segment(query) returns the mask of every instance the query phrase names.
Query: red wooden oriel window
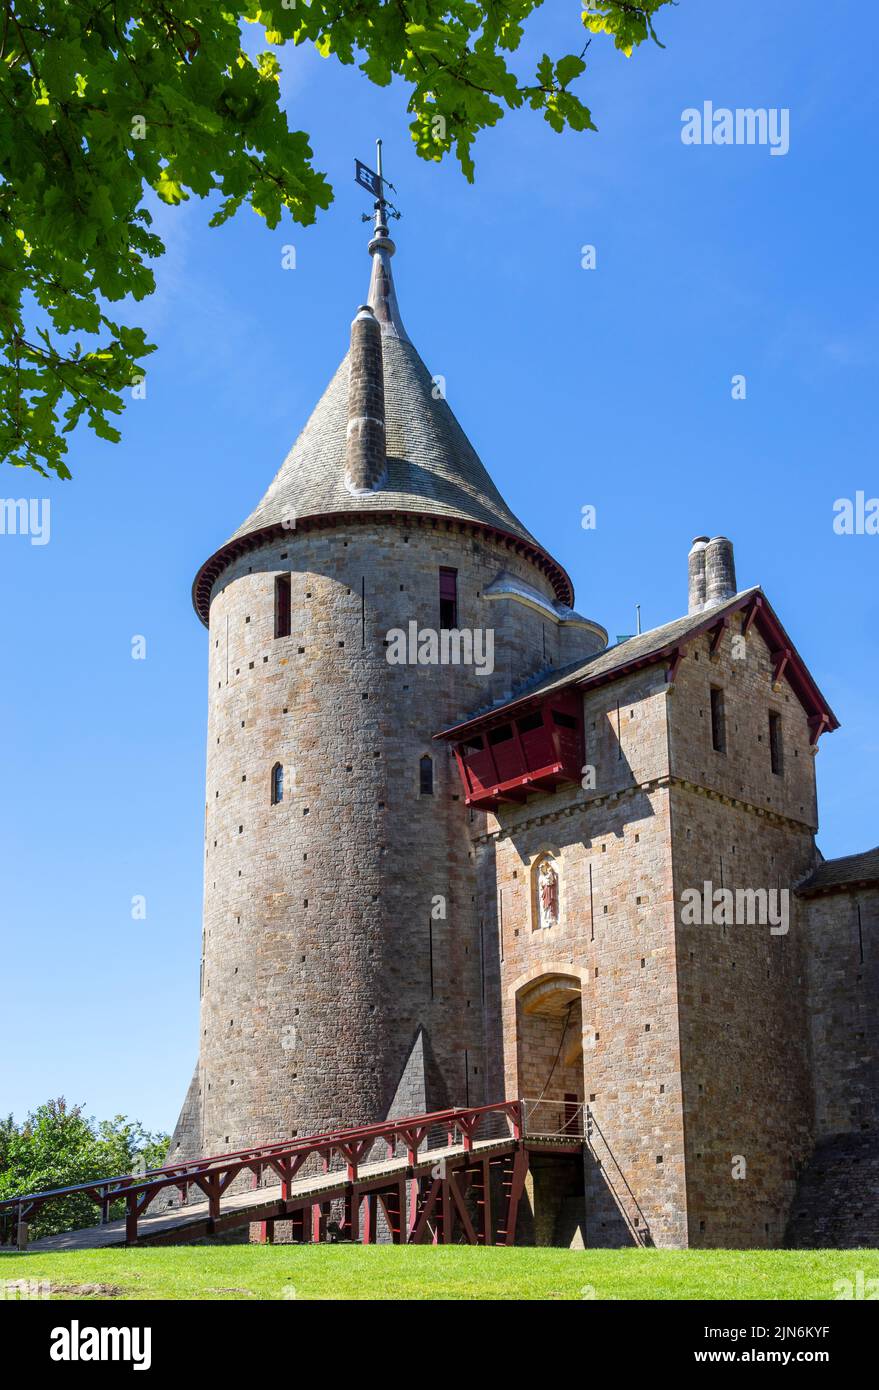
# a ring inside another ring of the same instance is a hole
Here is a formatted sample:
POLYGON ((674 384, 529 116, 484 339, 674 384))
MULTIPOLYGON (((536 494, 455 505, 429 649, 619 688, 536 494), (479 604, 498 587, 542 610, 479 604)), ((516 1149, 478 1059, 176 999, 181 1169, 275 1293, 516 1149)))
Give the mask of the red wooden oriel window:
POLYGON ((584 750, 581 698, 578 693, 562 691, 532 709, 505 720, 499 714, 492 724, 468 735, 454 747, 467 805, 493 810, 504 801, 521 801, 532 791, 552 789, 561 783, 579 781, 582 773, 584 750))

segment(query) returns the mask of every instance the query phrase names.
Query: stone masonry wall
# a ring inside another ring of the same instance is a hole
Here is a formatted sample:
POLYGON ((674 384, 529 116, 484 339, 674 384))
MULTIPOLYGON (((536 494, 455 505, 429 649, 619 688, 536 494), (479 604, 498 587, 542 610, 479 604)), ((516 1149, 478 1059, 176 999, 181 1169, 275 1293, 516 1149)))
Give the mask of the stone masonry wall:
POLYGON ((712 658, 707 637, 689 644, 669 701, 672 786, 670 798, 677 925, 678 980, 690 1243, 707 1247, 781 1245, 798 1172, 810 1152, 812 1138, 807 1006, 807 947, 804 916, 791 890, 814 865, 815 774, 806 715, 785 681, 773 690, 771 658, 756 629, 743 642, 737 619, 712 658), (772 932, 769 923, 691 924, 684 921, 682 895, 709 882, 715 888, 788 891, 789 927, 772 932), (771 771, 768 741, 768 709, 781 713, 784 743, 783 773, 771 771), (712 748, 710 687, 724 690, 725 751, 712 748))
POLYGON ((502 1030, 487 1060, 489 1094, 518 1095, 530 1076, 519 1076, 517 1061, 521 1023, 517 996, 543 976, 577 977, 582 985, 583 1091, 596 1122, 588 1191, 587 1220, 591 1245, 618 1245, 646 1239, 662 1246, 687 1244, 683 1130, 680 1089, 666 719, 667 688, 663 668, 654 668, 585 695, 586 762, 595 768, 595 789, 569 788, 531 798, 523 807, 504 808, 477 843, 480 878, 480 909, 485 947, 487 1032, 500 1017, 502 1030), (561 881, 560 921, 554 929, 541 929, 533 910, 531 870, 546 849, 555 854, 561 881))
POLYGON ((481 591, 504 568, 552 597, 542 573, 511 550, 443 524, 421 527, 414 519, 411 527, 380 523, 298 533, 239 559, 220 577, 211 602, 205 837, 205 895, 201 1062, 205 1150, 217 1151, 409 1111, 480 1101, 484 1094, 481 958, 468 830, 480 817, 467 815, 450 752, 430 737, 554 658, 558 629, 521 603, 482 600, 481 591), (459 627, 494 627, 497 666, 492 676, 478 676, 472 667, 388 665, 385 642, 390 628, 439 627, 438 567, 458 569, 459 627), (279 573, 292 576, 292 636, 274 638, 274 580, 279 573), (434 761, 434 795, 419 795, 419 761, 427 753, 434 761), (284 800, 270 805, 270 771, 277 761, 284 765, 284 800), (437 897, 445 898, 445 916, 431 915, 437 897))
POLYGON ((821 1140, 846 1132, 879 1130, 879 907, 879 887, 835 891, 800 899, 809 946, 808 988, 815 1101, 816 1139, 821 1140))

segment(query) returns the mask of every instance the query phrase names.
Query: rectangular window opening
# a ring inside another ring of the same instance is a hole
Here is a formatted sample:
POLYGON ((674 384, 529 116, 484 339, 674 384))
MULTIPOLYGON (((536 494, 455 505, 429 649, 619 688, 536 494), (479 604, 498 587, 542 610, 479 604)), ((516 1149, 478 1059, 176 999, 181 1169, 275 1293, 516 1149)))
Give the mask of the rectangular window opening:
POLYGON ((433 763, 431 758, 427 754, 420 759, 419 770, 419 789, 421 795, 432 795, 434 790, 433 785, 433 763))
POLYGON ((457 570, 452 568, 440 567, 439 575, 440 629, 445 630, 457 629, 458 624, 457 607, 457 570))
POLYGON ((720 752, 726 752, 724 693, 722 689, 717 687, 712 687, 710 692, 712 745, 714 750, 720 752))
POLYGON ((771 769, 774 775, 783 775, 783 745, 781 715, 774 711, 769 711, 769 740, 771 769))
POLYGON ((532 732, 543 727, 543 721, 542 714, 539 710, 538 712, 524 716, 516 721, 520 733, 525 733, 532 732))
POLYGON ((282 575, 275 578, 275 638, 289 637, 291 633, 291 580, 289 575, 282 575))
POLYGON ((488 742, 490 746, 495 746, 508 741, 512 739, 513 734, 511 725, 504 725, 488 731, 488 742))

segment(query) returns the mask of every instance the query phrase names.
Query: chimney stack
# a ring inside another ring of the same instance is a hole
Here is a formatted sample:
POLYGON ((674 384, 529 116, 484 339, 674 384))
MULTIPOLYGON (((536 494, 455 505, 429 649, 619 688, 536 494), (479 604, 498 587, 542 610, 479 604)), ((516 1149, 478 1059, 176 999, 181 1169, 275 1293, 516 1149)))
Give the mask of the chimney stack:
POLYGON ((705 550, 705 575, 706 595, 705 606, 710 607, 720 604, 734 597, 737 591, 733 546, 731 541, 723 536, 717 536, 710 540, 705 550))
POLYGON ((688 557, 688 614, 692 615, 704 609, 706 598, 706 548, 709 538, 705 536, 698 536, 693 541, 688 557))
POLYGON ((385 418, 381 329, 370 305, 361 305, 351 326, 345 482, 346 489, 354 495, 365 495, 381 487, 385 480, 386 468, 385 418))

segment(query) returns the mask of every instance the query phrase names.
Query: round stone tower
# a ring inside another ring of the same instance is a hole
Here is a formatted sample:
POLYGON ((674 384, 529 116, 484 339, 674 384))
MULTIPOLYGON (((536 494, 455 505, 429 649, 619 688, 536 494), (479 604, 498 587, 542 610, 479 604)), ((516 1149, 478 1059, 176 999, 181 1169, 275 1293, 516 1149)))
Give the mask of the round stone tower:
POLYGON ((201 567, 193 589, 196 610, 209 629, 209 698, 205 823, 205 874, 200 1057, 185 1145, 208 1153, 484 1099, 482 978, 487 950, 476 908, 469 834, 484 814, 468 811, 450 753, 432 735, 547 669, 601 648, 606 634, 572 612, 571 581, 507 508, 402 326, 391 273, 393 249, 382 200, 377 201, 368 302, 354 315, 350 349, 261 502, 234 535, 201 567), (451 628, 464 635, 445 654, 440 635, 451 628))

